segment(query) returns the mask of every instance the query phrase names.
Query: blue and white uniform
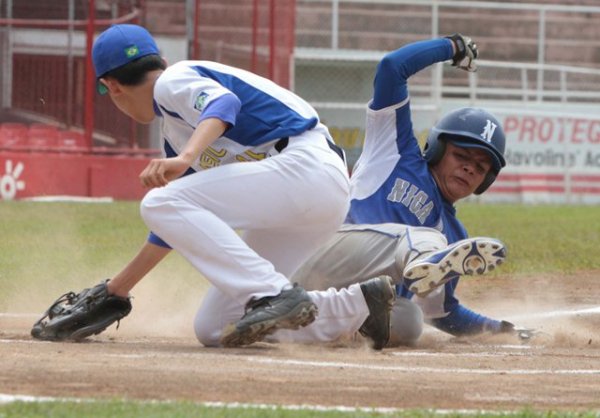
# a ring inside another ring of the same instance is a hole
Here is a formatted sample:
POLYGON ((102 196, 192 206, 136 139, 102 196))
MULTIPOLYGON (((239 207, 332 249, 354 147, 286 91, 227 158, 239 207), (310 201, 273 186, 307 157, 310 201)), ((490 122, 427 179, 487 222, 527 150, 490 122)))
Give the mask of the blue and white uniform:
MULTIPOLYGON (((164 187, 152 189, 143 199, 141 209, 144 220, 153 232, 148 239, 154 244, 173 247, 212 283, 194 320, 197 338, 205 345, 217 345, 223 328, 241 317, 249 299, 278 294, 289 282, 288 278, 310 254, 340 227, 349 208, 349 181, 347 168, 343 159, 336 151, 327 128, 321 124, 315 110, 295 94, 255 74, 217 63, 204 61, 184 61, 167 68, 157 79, 154 89, 155 112, 161 119, 162 140, 166 157, 179 155, 199 123, 208 118, 216 118, 228 123, 228 129, 199 156, 185 175, 164 187)), ((357 330, 370 313, 358 286, 341 291, 310 292, 320 314, 311 325, 296 331, 279 331, 274 337, 296 341, 327 341, 357 330)))
MULTIPOLYGON (((351 180, 351 207, 347 219, 348 224, 380 224, 389 222, 434 228, 444 234, 450 244, 467 237, 467 230, 456 217, 456 209, 441 194, 422 154, 413 130, 407 81, 410 76, 435 63, 450 60, 454 56, 450 39, 435 39, 410 44, 386 55, 379 64, 374 83, 374 96, 368 106, 365 143, 362 153, 355 166, 351 180)), ((455 279, 425 298, 414 297, 404 286, 398 286, 398 295, 414 300, 422 309, 425 316, 435 327, 455 335, 459 335, 499 329, 500 322, 478 314, 461 305, 454 293, 459 279, 455 279)))
POLYGON ((392 313, 392 326, 391 345, 414 343, 421 336, 423 319, 439 329, 454 335, 460 335, 499 330, 500 322, 476 313, 461 305, 455 294, 458 278, 437 288, 425 297, 419 297, 411 293, 403 284, 403 271, 409 262, 432 251, 436 251, 467 237, 467 230, 456 217, 456 208, 442 196, 423 156, 413 131, 407 83, 408 78, 427 66, 450 59, 454 53, 449 39, 436 39, 410 44, 386 55, 380 63, 375 77, 373 98, 368 105, 364 148, 351 175, 351 207, 344 226, 309 258, 292 278, 307 289, 342 288, 375 276, 388 275, 395 281, 399 297, 396 301, 392 313))
POLYGON ((155 84, 155 103, 157 112, 164 120, 162 127, 163 138, 176 153, 185 147, 187 141, 186 137, 197 124, 205 119, 215 117, 228 123, 231 127, 213 146, 225 152, 214 164, 204 161, 197 161, 194 168, 201 169, 251 158, 247 153, 266 155, 272 149, 274 142, 284 138, 294 137, 314 129, 332 142, 327 130, 319 121, 318 114, 310 105, 298 96, 268 80, 250 72, 209 61, 182 61, 166 69, 155 84))
MULTIPOLYGON (((244 70, 209 61, 182 61, 166 69, 155 84, 154 104, 155 112, 161 119, 161 134, 163 154, 167 158, 178 155, 185 147, 192 132, 201 121, 210 118, 217 118, 228 123, 231 128, 193 163, 186 174, 234 162, 257 161, 278 153, 275 144, 283 139, 296 136, 310 130, 321 133, 330 143, 334 143, 326 127, 321 124, 315 110, 300 97, 268 80, 244 70)), ((150 241, 158 245, 169 246, 151 232, 150 241)))

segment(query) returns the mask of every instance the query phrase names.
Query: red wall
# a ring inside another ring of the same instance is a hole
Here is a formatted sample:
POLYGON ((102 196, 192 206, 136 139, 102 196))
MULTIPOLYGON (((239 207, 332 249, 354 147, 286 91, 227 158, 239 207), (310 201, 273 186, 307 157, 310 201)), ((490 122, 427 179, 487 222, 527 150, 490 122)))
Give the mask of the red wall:
POLYGON ((123 156, 107 155, 107 156, 58 153, 27 153, 0 151, 0 200, 8 200, 44 196, 65 195, 83 197, 111 197, 118 200, 138 200, 142 198, 146 191, 140 184, 138 176, 149 161, 149 157, 123 156))

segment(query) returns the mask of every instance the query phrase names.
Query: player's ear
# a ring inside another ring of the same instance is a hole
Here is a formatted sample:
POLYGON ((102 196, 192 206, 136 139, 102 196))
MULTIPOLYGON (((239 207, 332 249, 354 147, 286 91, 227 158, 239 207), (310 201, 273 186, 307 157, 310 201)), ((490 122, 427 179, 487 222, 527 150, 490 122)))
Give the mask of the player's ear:
POLYGON ((161 58, 164 63, 165 67, 169 67, 167 66, 169 65, 167 59, 165 57, 161 56, 161 58))
POLYGON ((101 78, 98 80, 107 93, 109 93, 113 95, 120 93, 122 89, 121 88, 120 84, 114 79, 110 78, 101 78))

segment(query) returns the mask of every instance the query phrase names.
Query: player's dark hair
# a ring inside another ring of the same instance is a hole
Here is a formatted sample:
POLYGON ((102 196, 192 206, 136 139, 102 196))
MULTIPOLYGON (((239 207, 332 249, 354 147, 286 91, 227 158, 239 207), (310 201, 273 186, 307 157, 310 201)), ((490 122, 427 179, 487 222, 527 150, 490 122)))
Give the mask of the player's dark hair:
POLYGON ((111 78, 116 79, 121 85, 135 86, 143 83, 148 72, 156 70, 162 70, 166 69, 166 63, 159 55, 151 54, 132 61, 122 66, 112 70, 104 74, 98 78, 111 78))

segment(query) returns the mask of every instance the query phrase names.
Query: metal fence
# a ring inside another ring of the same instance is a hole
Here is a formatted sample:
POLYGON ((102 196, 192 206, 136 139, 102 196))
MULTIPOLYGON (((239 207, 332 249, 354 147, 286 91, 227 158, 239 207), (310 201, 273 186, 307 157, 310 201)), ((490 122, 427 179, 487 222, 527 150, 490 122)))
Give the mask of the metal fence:
POLYGON ((584 102, 599 101, 600 95, 600 8, 592 5, 595 1, 580 1, 573 5, 479 1, 413 0, 297 0, 296 61, 296 81, 302 89, 306 81, 302 78, 302 70, 308 77, 321 78, 315 82, 320 85, 334 85, 326 100, 322 99, 322 89, 303 89, 303 93, 318 103, 328 102, 363 103, 369 98, 370 89, 363 91, 357 83, 368 84, 376 63, 384 53, 412 41, 459 32, 472 37, 480 48, 480 65, 486 69, 468 78, 440 66, 431 74, 423 73, 414 79, 414 93, 429 95, 434 99, 443 95, 448 97, 493 98, 501 100, 584 102))
POLYGON ((122 0, 100 1, 81 0, 28 2, 12 0, 0 0, 0 94, 2 109, 37 122, 48 119, 68 128, 84 129, 88 112, 93 112, 95 138, 105 144, 146 146, 147 129, 133 123, 115 109, 107 98, 94 96, 91 107, 85 100, 86 54, 86 27, 91 3, 95 5, 95 32, 112 22, 145 20, 147 10, 159 10, 147 21, 168 31, 166 11, 187 21, 189 56, 220 61, 257 72, 293 89, 320 109, 361 109, 369 99, 375 65, 384 53, 411 41, 460 31, 473 37, 480 47, 482 72, 466 75, 445 66, 436 66, 415 76, 411 81, 411 95, 426 100, 426 106, 437 106, 442 97, 466 99, 475 102, 482 100, 516 101, 530 103, 598 103, 600 99, 600 7, 588 6, 596 2, 587 0, 572 2, 579 5, 475 1, 420 0, 280 0, 179 0, 122 0))
POLYGON ((215 60, 249 70, 265 76, 285 86, 289 86, 291 71, 290 63, 294 44, 294 0, 185 0, 70 0, 64 1, 42 0, 35 2, 12 0, 0 0, 0 123, 44 124, 66 130, 82 133, 86 139, 83 145, 116 148, 144 148, 156 145, 156 129, 135 123, 115 108, 108 97, 94 94, 94 75, 88 58, 93 37, 111 24, 131 22, 144 24, 157 35, 184 43, 185 38, 178 27, 172 31, 167 22, 184 14, 188 33, 188 57, 215 60))
POLYGON ((95 79, 91 61, 87 59, 95 33, 113 23, 140 22, 141 14, 137 4, 129 0, 120 0, 96 5, 95 0, 59 2, 27 2, 9 1, 0 2, 0 49, 2 57, 0 83, 0 121, 17 122, 25 124, 41 124, 83 134, 81 146, 101 145, 115 147, 131 147, 133 135, 142 139, 142 144, 147 136, 147 129, 132 122, 118 111, 107 98, 96 95, 94 89, 95 79))
POLYGON ((216 61, 248 70, 268 78, 285 87, 289 87, 291 71, 290 62, 294 50, 295 0, 229 0, 225 2, 221 0, 187 0, 188 34, 191 58, 216 61))

